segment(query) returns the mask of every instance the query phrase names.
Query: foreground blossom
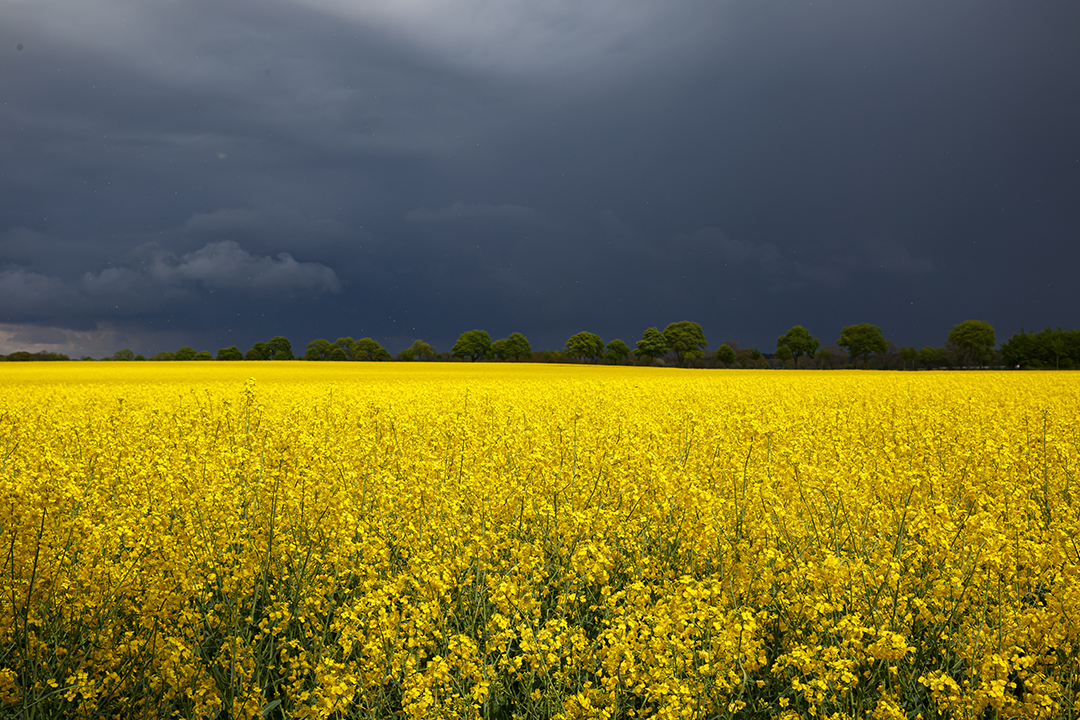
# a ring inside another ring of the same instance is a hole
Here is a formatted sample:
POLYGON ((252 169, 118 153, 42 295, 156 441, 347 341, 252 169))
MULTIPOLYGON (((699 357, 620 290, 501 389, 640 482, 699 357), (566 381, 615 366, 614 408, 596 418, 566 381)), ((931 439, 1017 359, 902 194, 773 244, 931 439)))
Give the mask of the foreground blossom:
POLYGON ((1075 483, 1080 454, 1080 385, 1068 374, 699 371, 542 365, 221 363, 60 363, 3 368, 0 397, 0 711, 46 717, 517 718, 896 717, 1074 717, 1077 710, 1080 587, 1075 483))

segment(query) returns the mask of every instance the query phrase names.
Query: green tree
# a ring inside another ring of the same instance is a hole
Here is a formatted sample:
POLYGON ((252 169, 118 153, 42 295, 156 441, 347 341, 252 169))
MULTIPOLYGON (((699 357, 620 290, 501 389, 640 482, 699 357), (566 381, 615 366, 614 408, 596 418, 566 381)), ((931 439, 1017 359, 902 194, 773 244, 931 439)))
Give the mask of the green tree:
POLYGON ((214 356, 208 351, 203 350, 197 353, 194 359, 202 361, 205 360, 213 360, 214 356))
POLYGON ((978 361, 981 368, 987 360, 992 360, 995 343, 995 331, 987 322, 974 320, 967 320, 954 326, 948 337, 948 345, 955 352, 962 364, 966 361, 978 361))
POLYGON ((277 360, 293 360, 295 357, 292 351, 290 341, 282 336, 274 336, 266 345, 268 353, 268 359, 277 360))
MULTIPOLYGON (((332 345, 340 349, 347 360, 355 359, 354 355, 355 347, 355 342, 352 337, 347 336, 345 337, 339 337, 332 345)), ((333 354, 333 349, 332 347, 328 353, 333 354)))
POLYGON ((940 367, 946 365, 946 351, 942 348, 935 348, 931 346, 925 346, 917 352, 916 359, 918 363, 929 369, 935 367, 940 367))
POLYGON ((184 346, 177 351, 175 355, 175 360, 182 361, 188 361, 197 359, 198 353, 192 348, 188 346, 184 346))
POLYGON ((908 362, 912 362, 912 369, 915 370, 915 363, 918 353, 917 349, 913 346, 905 346, 900 349, 900 355, 905 364, 905 369, 908 362))
POLYGON ((827 369, 832 369, 833 354, 827 349, 822 349, 816 353, 821 365, 821 366, 827 369))
POLYGON ((769 363, 761 352, 756 346, 749 348, 740 348, 736 353, 736 361, 741 367, 748 368, 753 368, 766 369, 770 367, 769 363))
POLYGON ((1056 329, 1050 331, 1050 337, 1046 345, 1055 358, 1055 370, 1061 369, 1061 358, 1068 355, 1069 345, 1067 335, 1060 326, 1056 329))
POLYGON ((160 351, 151 358, 151 360, 158 361, 172 361, 176 359, 176 354, 172 352, 166 351, 160 351))
POLYGON ((531 358, 532 352, 531 346, 526 338, 520 333, 515 332, 506 338, 492 342, 492 355, 500 360, 519 359, 526 359, 531 358))
POLYGON ((716 360, 726 365, 730 365, 734 363, 736 358, 735 350, 729 345, 725 343, 718 348, 715 355, 716 360))
POLYGON ((648 358, 652 361, 665 356, 668 352, 669 348, 664 334, 655 327, 650 327, 645 330, 641 339, 636 344, 635 356, 640 359, 644 358, 648 358))
POLYGON ((797 364, 800 357, 805 354, 812 359, 820 346, 819 340, 811 335, 802 325, 795 325, 787 333, 777 339, 777 354, 779 358, 779 346, 786 346, 797 364))
POLYGON ((229 346, 231 347, 220 348, 217 354, 217 360, 243 360, 243 355, 239 349, 235 346, 229 346))
POLYGON ((326 360, 337 362, 346 361, 350 359, 343 348, 335 344, 332 348, 326 360))
POLYGON ((677 364, 682 365, 685 360, 704 357, 705 348, 709 345, 706 341, 700 324, 688 321, 681 321, 667 325, 663 332, 669 350, 675 354, 677 364))
POLYGON ((531 359, 532 353, 531 345, 525 336, 518 332, 510 334, 506 339, 507 343, 505 351, 508 357, 519 360, 531 359))
POLYGON ((123 349, 115 352, 112 357, 112 360, 119 361, 129 361, 134 360, 135 355, 133 351, 129 349, 123 349))
POLYGON ((400 352, 398 356, 399 360, 409 361, 420 360, 430 360, 436 357, 436 353, 431 345, 417 338, 410 347, 400 352))
POLYGON ((982 367, 990 359, 994 359, 994 328, 980 320, 968 320, 953 326, 953 330, 948 335, 948 347, 955 352, 961 364, 970 361, 978 361, 978 366, 982 367))
POLYGON ((474 362, 490 356, 492 352, 492 342, 490 336, 486 331, 475 329, 461 334, 451 350, 452 357, 469 358, 474 362))
POLYGON ((571 336, 567 341, 563 351, 567 356, 584 360, 598 360, 604 353, 605 345, 602 339, 597 335, 587 331, 583 331, 571 336))
POLYGON ((1001 353, 1003 361, 1009 367, 1025 368, 1037 366, 1037 345, 1034 333, 1028 332, 1021 328, 1020 333, 1015 334, 1001 346, 1001 353))
POLYGON ((1021 329, 1020 333, 1014 335, 1001 345, 1001 357, 1006 364, 1013 367, 1069 369, 1080 365, 1080 330, 1066 330, 1060 327, 1054 328, 1047 327, 1036 333, 1021 329))
POLYGON ((775 357, 783 363, 793 359, 794 356, 792 350, 786 345, 780 344, 777 348, 775 355, 775 357))
POLYGON ((319 338, 309 342, 304 355, 304 359, 310 361, 321 361, 327 359, 333 346, 327 339, 319 338))
POLYGON ((271 357, 266 344, 261 342, 257 342, 246 352, 244 356, 246 360, 269 360, 271 357))
POLYGON ((363 338, 353 343, 353 356, 356 360, 367 361, 384 361, 393 359, 390 353, 377 342, 371 338, 363 338))
POLYGON ((620 339, 614 339, 607 344, 604 357, 609 363, 616 364, 627 359, 630 354, 630 349, 625 342, 620 339))
POLYGON ((845 348, 853 359, 859 356, 864 357, 864 367, 868 368, 868 359, 870 354, 885 352, 888 348, 888 343, 885 339, 880 328, 869 323, 864 323, 856 325, 847 326, 842 329, 841 337, 835 343, 840 347, 845 348))

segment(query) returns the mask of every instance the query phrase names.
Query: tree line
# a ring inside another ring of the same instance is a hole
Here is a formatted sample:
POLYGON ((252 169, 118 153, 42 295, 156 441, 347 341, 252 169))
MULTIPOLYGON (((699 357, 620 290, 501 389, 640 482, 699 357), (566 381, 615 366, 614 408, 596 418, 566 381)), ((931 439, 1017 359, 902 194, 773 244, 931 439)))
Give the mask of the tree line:
MULTIPOLYGON (((887 340, 878 326, 868 323, 845 326, 833 343, 825 345, 802 325, 795 325, 777 339, 775 352, 763 352, 757 347, 741 347, 730 339, 711 351, 700 324, 690 321, 673 322, 662 329, 649 326, 632 348, 620 338, 606 342, 597 334, 584 330, 569 337, 561 350, 534 351, 526 337, 518 331, 495 341, 487 332, 479 329, 462 332, 450 350, 441 352, 419 339, 395 356, 373 338, 340 337, 333 341, 321 338, 310 341, 301 355, 294 353, 291 342, 282 335, 257 343, 245 352, 234 346, 220 348, 215 355, 185 346, 176 351, 162 351, 148 358, 124 348, 104 360, 122 361, 229 360, 383 361, 558 362, 663 365, 686 367, 793 368, 830 369, 848 367, 900 369, 967 367, 1049 368, 1064 369, 1080 367, 1080 330, 1047 329, 1037 332, 1021 330, 997 349, 994 330, 987 322, 970 320, 954 325, 942 347, 899 346, 887 340)), ((68 360, 66 354, 16 352, 0 358, 9 361, 44 360, 68 360)))
POLYGON ((1003 344, 1000 351, 1004 363, 1011 367, 1038 369, 1067 369, 1080 368, 1080 330, 1066 330, 1059 327, 1054 329, 1046 328, 1037 332, 1030 332, 1023 329, 1003 344))

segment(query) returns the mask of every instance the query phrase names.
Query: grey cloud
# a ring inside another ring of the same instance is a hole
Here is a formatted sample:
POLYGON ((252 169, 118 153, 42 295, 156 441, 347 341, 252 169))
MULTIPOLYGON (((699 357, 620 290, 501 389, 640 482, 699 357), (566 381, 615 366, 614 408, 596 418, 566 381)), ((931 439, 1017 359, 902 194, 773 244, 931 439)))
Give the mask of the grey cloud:
POLYGON ((810 263, 797 260, 790 262, 790 273, 794 278, 774 287, 778 289, 784 288, 795 291, 803 289, 809 285, 837 290, 841 290, 845 287, 852 272, 857 265, 848 258, 833 258, 826 263, 810 263))
POLYGON ((285 251, 274 257, 252 255, 234 241, 208 243, 197 251, 181 255, 158 251, 146 267, 109 267, 97 273, 85 272, 75 282, 66 282, 62 278, 38 273, 16 266, 0 271, 0 304, 7 309, 10 316, 34 317, 60 310, 83 317, 94 317, 103 311, 126 315, 157 311, 198 293, 199 289, 247 292, 262 296, 293 292, 336 293, 342 286, 333 268, 314 262, 299 262, 285 251))
POLYGON ((597 0, 584 4, 568 0, 538 3, 527 0, 506 0, 495 5, 481 0, 421 0, 414 2, 390 0, 357 3, 346 0, 292 0, 296 4, 326 12, 355 23, 376 28, 439 57, 444 62, 477 69, 490 74, 536 75, 541 74, 572 74, 580 79, 590 74, 581 72, 583 66, 626 72, 616 60, 632 48, 654 54, 671 42, 672 36, 685 38, 702 30, 692 22, 694 2, 676 4, 634 3, 623 0, 597 0), (671 35, 656 32, 658 27, 678 28, 671 35))
POLYGON ((787 267, 790 275, 795 277, 796 281, 786 283, 790 289, 798 290, 810 285, 841 290, 857 277, 877 273, 882 273, 897 278, 908 278, 923 277, 937 272, 942 268, 940 263, 927 257, 917 255, 903 245, 890 241, 875 239, 854 247, 845 252, 834 254, 818 262, 792 260, 787 267))
POLYGON ((81 348, 82 344, 76 341, 87 339, 87 334, 65 329, 22 324, 0 324, 0 354, 7 354, 18 351, 37 352, 61 352, 70 353, 77 347, 81 348))
POLYGON ((204 232, 218 232, 264 225, 262 214, 253 210, 242 208, 223 208, 210 213, 195 213, 185 221, 184 227, 188 230, 204 232))
POLYGON ((718 228, 705 227, 688 236, 675 236, 669 240, 666 251, 678 257, 709 255, 724 262, 729 267, 735 266, 760 273, 759 280, 768 283, 772 291, 799 291, 809 286, 842 291, 857 275, 878 272, 899 277, 923 276, 939 270, 939 264, 928 258, 917 255, 901 244, 879 239, 871 240, 839 253, 806 252, 805 247, 799 257, 784 253, 773 243, 732 238, 718 228), (802 255, 819 258, 816 260, 803 260, 802 255))
POLYGON ((123 267, 111 267, 103 270, 99 273, 85 273, 79 280, 78 287, 86 296, 108 300, 121 301, 133 296, 141 295, 150 298, 157 297, 158 302, 151 303, 156 307, 164 297, 160 290, 170 290, 170 288, 160 288, 158 294, 153 292, 154 286, 153 279, 142 273, 123 267))
POLYGON ((57 278, 27 270, 21 267, 10 267, 0 271, 0 304, 9 314, 34 313, 62 308, 73 299, 74 294, 70 287, 57 278))
POLYGON ((19 226, 0 234, 0 251, 7 257, 28 255, 21 250, 31 250, 50 239, 47 235, 39 231, 33 230, 24 226, 19 226))
POLYGON ((664 243, 640 243, 636 246, 648 254, 678 261, 690 257, 710 258, 715 261, 722 261, 728 266, 740 266, 770 273, 780 270, 782 265, 780 252, 773 244, 733 238, 718 228, 714 227, 703 227, 689 235, 680 234, 669 237, 664 243))
POLYGON ((549 221, 540 213, 532 208, 515 205, 465 204, 457 201, 451 206, 435 210, 429 210, 425 208, 417 208, 409 212, 406 216, 407 221, 415 223, 440 223, 474 219, 489 220, 510 224, 531 225, 550 225, 549 221))
MULTIPOLYGON (((0 323, 0 354, 7 354, 18 351, 37 352, 58 352, 67 354, 72 358, 87 355, 98 357, 110 355, 120 348, 138 348, 143 351, 154 352, 147 347, 141 333, 109 324, 98 324, 92 328, 81 330, 44 325, 9 323, 0 323)), ((182 332, 162 332, 155 338, 166 347, 175 348, 184 344, 187 339, 182 332)))
POLYGON ((232 240, 208 244, 199 250, 179 257, 162 255, 149 271, 153 278, 168 283, 194 281, 215 289, 261 291, 279 291, 308 290, 318 292, 337 292, 340 288, 340 282, 334 270, 320 263, 298 262, 288 253, 282 252, 275 257, 253 256, 232 240))
POLYGON ((871 268, 875 266, 892 274, 903 276, 920 276, 935 272, 940 269, 939 264, 927 258, 915 256, 905 247, 893 242, 878 239, 867 242, 864 249, 864 263, 871 268))
POLYGON ((941 315, 980 316, 997 323, 1067 323, 1074 306, 1065 277, 1076 262, 1076 106, 1077 44, 1071 34, 1080 5, 1030 4, 988 14, 975 0, 860 5, 628 0, 504 0, 270 0, 260 3, 0 0, 9 47, 0 57, 4 89, 0 146, 0 320, 89 328, 104 318, 157 332, 178 329, 241 344, 275 334, 420 336, 450 343, 462 327, 506 325, 561 344, 560 334, 587 321, 629 336, 651 313, 684 315, 726 327, 738 315, 749 334, 805 320, 842 325, 851 309, 844 291, 861 294, 882 324, 901 323, 931 343, 941 315), (985 291, 1006 282, 1029 289, 1019 304, 985 291), (986 272, 957 272, 976 261, 986 272))
POLYGON ((764 243, 732 238, 720 230, 714 227, 709 227, 698 230, 693 237, 694 241, 706 247, 727 261, 737 263, 753 263, 765 269, 769 269, 776 265, 780 257, 780 253, 775 246, 770 243, 764 243))
POLYGON ((594 215, 594 219, 599 223, 609 237, 618 238, 631 238, 636 237, 636 234, 631 226, 610 210, 604 210, 594 215))

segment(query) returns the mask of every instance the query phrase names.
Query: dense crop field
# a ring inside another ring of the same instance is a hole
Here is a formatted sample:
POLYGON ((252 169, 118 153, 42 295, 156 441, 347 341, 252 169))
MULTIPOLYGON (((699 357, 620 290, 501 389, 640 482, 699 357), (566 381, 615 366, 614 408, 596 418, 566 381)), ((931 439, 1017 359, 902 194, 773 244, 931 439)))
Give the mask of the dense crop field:
POLYGON ((1077 717, 1080 595, 1076 473, 1080 457, 1080 383, 1070 374, 693 371, 575 366, 335 363, 41 363, 0 369, 0 714, 45 717, 619 718, 802 717, 1077 717))

